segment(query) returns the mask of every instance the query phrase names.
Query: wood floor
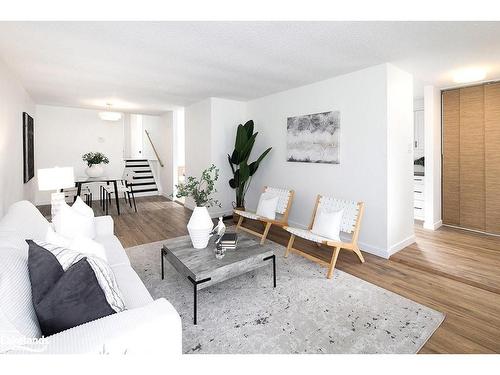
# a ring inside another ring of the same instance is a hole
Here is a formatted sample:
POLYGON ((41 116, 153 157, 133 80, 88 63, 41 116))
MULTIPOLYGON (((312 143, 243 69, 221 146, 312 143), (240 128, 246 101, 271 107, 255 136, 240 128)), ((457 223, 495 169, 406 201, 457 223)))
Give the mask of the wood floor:
MULTIPOLYGON (((348 251, 341 251, 337 264, 337 268, 410 299, 445 313, 446 317, 442 324, 419 353, 500 353, 500 238, 473 233, 456 229, 443 227, 434 232, 425 230, 420 226, 416 225, 417 242, 386 260, 363 252, 366 263, 360 264, 356 256, 348 251)), ((181 205, 156 196, 137 199, 139 213, 135 214, 128 208, 119 216, 110 211, 115 221, 115 232, 125 247, 162 240, 187 234, 186 225, 191 213, 181 205)), ((329 249, 319 248, 297 238, 294 246, 327 259, 331 254, 329 249)), ((268 236, 270 240, 286 245, 289 237, 286 231, 273 227, 268 236)), ((263 230, 259 223, 246 225, 254 229, 263 230)), ((291 254, 291 259, 299 255, 291 254)), ((95 209, 97 215, 101 212, 95 209)))

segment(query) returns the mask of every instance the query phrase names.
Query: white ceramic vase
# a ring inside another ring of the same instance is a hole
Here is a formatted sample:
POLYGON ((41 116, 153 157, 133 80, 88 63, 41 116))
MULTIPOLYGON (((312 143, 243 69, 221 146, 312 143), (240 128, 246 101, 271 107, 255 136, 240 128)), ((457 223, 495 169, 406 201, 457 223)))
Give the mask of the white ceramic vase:
POLYGON ((187 226, 188 231, 194 248, 197 249, 203 249, 207 247, 209 239, 210 233, 213 227, 213 223, 206 207, 195 207, 192 214, 187 226))
POLYGON ((94 178, 101 177, 104 173, 104 168, 99 164, 94 164, 84 170, 89 177, 94 178))

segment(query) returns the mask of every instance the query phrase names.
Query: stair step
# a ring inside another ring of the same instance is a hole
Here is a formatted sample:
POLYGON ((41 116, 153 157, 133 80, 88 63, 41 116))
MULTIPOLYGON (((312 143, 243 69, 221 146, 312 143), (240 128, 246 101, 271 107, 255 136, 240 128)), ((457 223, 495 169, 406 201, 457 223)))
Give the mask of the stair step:
POLYGON ((146 162, 149 160, 145 159, 125 159, 126 162, 146 162))
POLYGON ((152 188, 148 189, 136 190, 134 188, 134 194, 137 193, 149 192, 158 191, 158 189, 156 188, 152 188))
POLYGON ((151 172, 150 168, 149 170, 137 170, 133 172, 137 173, 151 173, 151 172))
POLYGON ((148 164, 139 164, 141 165, 137 164, 138 165, 133 164, 135 165, 127 165, 127 167, 135 168, 140 167, 148 167, 149 169, 150 165, 148 164))
POLYGON ((148 182, 134 183, 131 185, 136 186, 152 185, 156 185, 156 184, 153 180, 153 182, 148 182))
POLYGON ((151 176, 133 176, 133 179, 148 179, 152 178, 150 179, 154 178, 152 174, 151 176))

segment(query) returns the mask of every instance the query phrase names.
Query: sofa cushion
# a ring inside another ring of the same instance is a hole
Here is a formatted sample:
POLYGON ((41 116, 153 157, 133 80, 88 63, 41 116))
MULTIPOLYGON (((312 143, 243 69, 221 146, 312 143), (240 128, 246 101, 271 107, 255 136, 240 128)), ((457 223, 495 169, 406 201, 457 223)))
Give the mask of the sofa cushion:
POLYGON ((30 240, 29 245, 28 267, 32 290, 32 299, 40 327, 44 336, 48 336, 79 325, 115 313, 114 309, 110 306, 93 270, 86 258, 84 257, 74 263, 65 271, 54 254, 30 240))
POLYGON ((2 232, 0 236, 0 308, 5 318, 23 335, 30 338, 41 337, 41 332, 32 302, 32 293, 28 270, 28 246, 22 237, 16 233, 2 232))
POLYGON ((31 203, 27 201, 20 201, 11 205, 7 213, 0 221, 0 231, 3 232, 7 231, 14 232, 20 235, 21 238, 26 239, 45 238, 46 233, 49 226, 49 222, 43 216, 37 208, 31 203))
POLYGON ((119 288, 121 292, 127 309, 131 309, 144 306, 152 302, 153 300, 150 294, 135 271, 131 266, 122 264, 111 267, 113 271, 119 288))
POLYGON ((121 265, 130 265, 130 261, 126 254, 124 249, 117 237, 113 235, 106 236, 99 236, 93 239, 104 247, 107 261, 110 266, 121 265))

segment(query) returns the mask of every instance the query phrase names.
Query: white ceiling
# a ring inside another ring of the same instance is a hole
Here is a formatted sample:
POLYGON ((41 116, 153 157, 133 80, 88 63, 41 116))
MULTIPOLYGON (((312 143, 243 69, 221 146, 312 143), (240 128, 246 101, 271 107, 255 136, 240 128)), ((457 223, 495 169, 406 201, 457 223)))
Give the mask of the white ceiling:
POLYGON ((131 112, 158 113, 212 96, 243 100, 255 98, 385 62, 391 62, 414 74, 416 81, 415 96, 421 96, 423 84, 433 84, 443 88, 452 85, 451 72, 455 69, 470 66, 484 66, 488 71, 487 80, 500 78, 500 22, 100 22, 0 22, 0 56, 17 75, 37 103, 92 108, 102 108, 108 100, 118 109, 131 112))

